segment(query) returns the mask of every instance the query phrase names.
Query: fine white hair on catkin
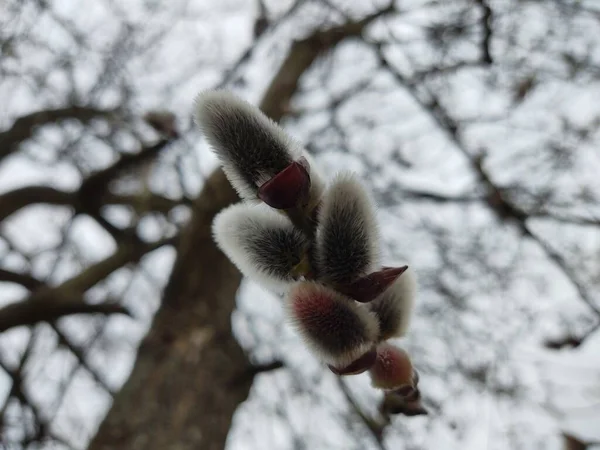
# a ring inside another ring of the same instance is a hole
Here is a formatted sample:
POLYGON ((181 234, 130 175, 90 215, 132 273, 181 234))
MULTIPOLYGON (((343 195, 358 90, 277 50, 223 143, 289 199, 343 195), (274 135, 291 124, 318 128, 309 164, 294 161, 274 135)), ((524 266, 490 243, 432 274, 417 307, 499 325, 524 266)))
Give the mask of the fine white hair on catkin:
POLYGON ((413 312, 417 287, 417 282, 415 274, 413 270, 409 268, 384 292, 374 300, 368 304, 371 311, 378 317, 380 333, 379 340, 385 340, 406 335, 409 328, 413 312))
POLYGON ((303 152, 302 147, 279 126, 256 107, 225 90, 213 90, 200 93, 196 98, 195 119, 218 157, 229 180, 241 197, 247 200, 256 200, 258 187, 301 157, 303 152))
POLYGON ((310 195, 310 207, 316 207, 322 197, 325 190, 325 182, 320 170, 318 168, 317 164, 312 156, 308 151, 304 150, 302 156, 305 158, 309 165, 309 173, 311 182, 310 195))
POLYGON ((226 208, 216 216, 213 222, 213 233, 214 239, 219 247, 239 269, 242 273, 270 290, 280 293, 286 292, 290 285, 295 281, 292 271, 305 255, 309 244, 308 240, 301 232, 297 230, 285 216, 271 209, 265 205, 251 205, 240 203, 226 208))
POLYGON ((293 324, 313 354, 320 360, 337 368, 343 368, 357 359, 373 348, 379 333, 377 319, 365 306, 357 303, 333 290, 315 282, 304 281, 295 284, 289 291, 286 306, 293 324))
POLYGON ((325 192, 319 212, 316 242, 316 252, 319 271, 324 280, 335 285, 347 284, 375 270, 378 266, 380 254, 380 236, 374 203, 369 194, 355 174, 346 171, 337 175, 325 192))

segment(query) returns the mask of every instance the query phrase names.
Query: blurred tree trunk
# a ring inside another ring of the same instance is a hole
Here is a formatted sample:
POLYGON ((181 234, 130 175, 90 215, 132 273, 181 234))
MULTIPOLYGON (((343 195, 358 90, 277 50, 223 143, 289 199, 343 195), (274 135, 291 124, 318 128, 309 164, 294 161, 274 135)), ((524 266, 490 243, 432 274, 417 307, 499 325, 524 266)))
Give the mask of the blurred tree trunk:
POLYGON ((241 277, 237 270, 214 245, 211 234, 211 217, 238 198, 221 171, 217 171, 208 179, 203 192, 196 201, 193 216, 179 244, 179 253, 159 311, 156 316, 151 329, 140 348, 135 366, 130 378, 116 398, 111 410, 90 449, 222 449, 230 426, 231 417, 237 406, 247 397, 252 379, 232 383, 248 366, 247 358, 231 333, 231 313, 235 305, 235 296, 241 277))
MULTIPOLYGON (((112 408, 89 448, 93 450, 125 449, 164 450, 215 450, 224 448, 232 417, 238 405, 247 398, 253 380, 252 369, 246 356, 232 334, 230 317, 235 305, 235 295, 241 280, 239 272, 216 247, 211 236, 211 220, 219 211, 238 199, 222 172, 218 169, 207 181, 194 206, 192 217, 179 243, 178 254, 170 279, 164 293, 162 306, 156 315, 152 327, 140 348, 136 363, 129 380, 115 397, 112 408)), ((301 76, 322 52, 330 49, 345 38, 360 35, 367 24, 384 13, 391 12, 390 7, 356 22, 349 22, 328 30, 316 32, 306 38, 293 43, 286 58, 267 91, 259 107, 276 122, 280 120, 288 108, 301 76)))

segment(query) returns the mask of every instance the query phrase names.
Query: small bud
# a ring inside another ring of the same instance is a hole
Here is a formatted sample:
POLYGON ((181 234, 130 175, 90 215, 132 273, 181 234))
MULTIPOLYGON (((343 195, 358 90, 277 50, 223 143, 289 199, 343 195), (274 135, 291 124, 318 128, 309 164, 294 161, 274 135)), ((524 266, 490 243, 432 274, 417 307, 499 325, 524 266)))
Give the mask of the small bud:
POLYGON ((301 146, 287 135, 280 127, 257 108, 227 91, 218 90, 201 93, 196 100, 196 120, 218 157, 229 180, 243 199, 256 200, 259 186, 272 178, 302 156, 303 150, 301 146))
POLYGON ((213 233, 215 241, 222 250, 244 275, 262 284, 266 287, 277 292, 285 292, 294 281, 303 274, 299 272, 300 268, 306 266, 305 261, 309 243, 304 235, 293 227, 291 223, 282 215, 263 205, 248 205, 240 203, 227 208, 217 215, 213 223, 213 233))
POLYGON ((340 370, 344 370, 372 349, 374 341, 377 337, 378 333, 377 321, 367 308, 358 304, 329 288, 314 282, 300 282, 293 287, 288 296, 288 303, 289 313, 299 332, 315 355, 328 364, 340 370))
POLYGON ((340 292, 341 292, 357 301, 364 303, 371 302, 389 288, 408 268, 408 265, 396 268, 386 268, 363 277, 348 285, 339 287, 340 292))
POLYGON ((422 404, 420 397, 416 400, 411 401, 406 399, 401 395, 393 391, 391 391, 386 393, 380 410, 385 414, 402 414, 406 416, 426 415, 429 413, 422 404))
POLYGON ((364 372, 371 368, 375 362, 377 357, 377 353, 375 347, 367 352, 362 356, 348 365, 341 368, 337 368, 331 365, 327 365, 331 371, 337 375, 356 375, 364 372))
POLYGON ((260 187, 258 193, 258 197, 268 205, 277 209, 289 209, 298 206, 302 206, 307 203, 310 190, 311 182, 308 170, 305 166, 299 162, 292 162, 291 164, 260 187))
POLYGON ((408 330, 414 306, 416 287, 416 279, 412 270, 406 270, 402 275, 396 278, 392 285, 373 301, 369 303, 369 307, 379 319, 380 334, 379 338, 381 341, 396 337, 401 337, 405 335, 408 330))
POLYGON ((413 386, 414 375, 412 363, 408 354, 405 350, 399 348, 387 343, 380 343, 377 348, 377 358, 370 372, 373 386, 383 389, 390 390, 401 388, 406 385, 413 386))
POLYGON ((372 271, 376 266, 379 253, 379 233, 373 204, 368 194, 358 179, 352 174, 346 173, 338 175, 326 192, 319 210, 316 244, 316 252, 320 273, 325 281, 337 287, 349 284, 372 271))

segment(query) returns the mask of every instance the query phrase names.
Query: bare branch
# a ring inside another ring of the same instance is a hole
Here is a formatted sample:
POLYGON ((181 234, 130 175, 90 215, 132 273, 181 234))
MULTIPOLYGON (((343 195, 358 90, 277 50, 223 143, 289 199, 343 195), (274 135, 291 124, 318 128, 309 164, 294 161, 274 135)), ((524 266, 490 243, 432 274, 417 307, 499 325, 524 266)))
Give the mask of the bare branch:
POLYGON ((16 326, 30 325, 43 321, 51 322, 63 316, 75 314, 112 314, 116 313, 129 314, 123 306, 113 303, 91 304, 85 303, 83 293, 126 264, 139 261, 146 254, 166 245, 173 245, 177 240, 177 236, 150 243, 145 243, 138 241, 123 242, 114 254, 91 266, 58 286, 41 289, 37 291, 24 301, 10 304, 0 309, 0 332, 16 326))
POLYGON ((30 275, 22 273, 13 272, 5 269, 0 269, 0 281, 15 283, 20 285, 31 291, 33 291, 45 285, 43 282, 30 275))
POLYGON ((64 120, 70 119, 74 119, 84 123, 99 117, 108 117, 114 114, 115 110, 105 110, 92 107, 71 106, 63 108, 38 111, 19 118, 13 123, 12 127, 5 131, 0 133, 0 161, 15 151, 20 143, 32 136, 37 127, 64 120))
POLYGON ((460 203, 467 203, 481 201, 484 197, 480 195, 447 195, 429 191, 413 189, 414 188, 402 188, 402 194, 411 199, 430 201, 438 203, 449 203, 453 202, 460 203))
MULTIPOLYGON (((0 222, 19 210, 25 207, 35 204, 41 204, 63 206, 69 206, 77 209, 81 209, 79 202, 82 195, 77 191, 67 192, 48 186, 29 186, 11 191, 0 195, 0 222)), ((177 200, 168 198, 151 192, 134 195, 121 195, 108 192, 102 196, 101 204, 106 205, 127 205, 133 207, 136 212, 140 213, 154 211, 166 214, 174 208, 180 205, 191 205, 191 199, 184 198, 177 200)), ((88 196, 87 200, 91 200, 88 196)))
POLYGON ((476 3, 480 5, 483 12, 483 15, 481 19, 482 23, 483 31, 483 38, 481 43, 482 53, 482 57, 483 61, 487 64, 492 64, 493 60, 491 55, 490 48, 492 33, 492 11, 489 5, 486 0, 475 0, 476 3))
POLYGON ((32 300, 27 300, 9 304, 0 309, 0 332, 19 326, 30 325, 43 321, 48 322, 53 321, 64 316, 76 314, 124 314, 129 315, 128 310, 119 304, 104 303, 98 304, 89 304, 84 302, 82 296, 70 296, 66 298, 52 298, 48 301, 32 300))
POLYGON ((385 429, 389 423, 389 418, 383 417, 378 420, 368 416, 354 399, 348 387, 340 377, 337 377, 337 383, 348 403, 354 412, 369 431, 373 437, 379 449, 383 450, 385 449, 383 441, 385 429))
POLYGON ((380 63, 396 80, 399 84, 405 87, 415 100, 434 121, 450 140, 469 162, 472 168, 488 192, 487 203, 501 220, 511 219, 524 235, 534 240, 565 275, 577 291, 580 298, 593 312, 600 319, 600 307, 595 304, 585 286, 579 281, 575 272, 567 263, 564 258, 545 241, 534 233, 528 225, 529 214, 508 199, 503 190, 495 184, 491 177, 484 167, 481 156, 471 154, 462 141, 459 131, 459 124, 447 112, 437 99, 429 92, 425 93, 430 97, 425 101, 422 93, 417 91, 402 74, 397 71, 387 60, 380 46, 377 46, 376 52, 380 63))
POLYGON ((42 203, 50 205, 73 206, 76 198, 75 193, 66 192, 47 186, 30 186, 11 191, 4 194, 0 195, 0 222, 18 210, 32 204, 38 203, 42 203))

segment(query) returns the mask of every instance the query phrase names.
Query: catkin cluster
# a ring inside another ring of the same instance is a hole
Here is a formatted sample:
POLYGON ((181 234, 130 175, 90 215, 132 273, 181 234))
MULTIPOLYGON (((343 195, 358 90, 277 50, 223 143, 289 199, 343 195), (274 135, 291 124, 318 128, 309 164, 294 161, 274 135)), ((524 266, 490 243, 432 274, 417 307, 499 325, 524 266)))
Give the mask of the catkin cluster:
POLYGON ((275 292, 284 294, 287 312, 310 351, 338 375, 360 374, 368 370, 374 386, 396 396, 403 406, 396 411, 408 414, 422 413, 417 373, 407 352, 386 341, 406 335, 409 326, 415 297, 416 284, 413 272, 406 266, 382 267, 380 261, 380 239, 374 204, 368 192, 354 173, 339 173, 327 184, 304 148, 255 107, 226 91, 210 91, 199 94, 196 104, 196 120, 219 160, 227 177, 243 201, 225 209, 214 219, 213 232, 216 243, 243 274, 275 292))

